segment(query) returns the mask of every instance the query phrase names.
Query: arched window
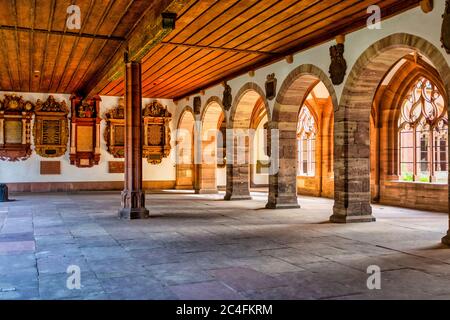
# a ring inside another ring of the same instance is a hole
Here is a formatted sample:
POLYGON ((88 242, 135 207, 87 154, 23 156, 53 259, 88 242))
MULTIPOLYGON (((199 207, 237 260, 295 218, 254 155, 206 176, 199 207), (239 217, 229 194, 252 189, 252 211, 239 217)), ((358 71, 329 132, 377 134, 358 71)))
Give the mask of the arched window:
POLYGON ((436 86, 432 82, 427 79, 422 77, 414 84, 403 103, 399 120, 400 171, 401 179, 405 181, 432 182, 447 183, 448 169, 448 116, 444 99, 436 86))
POLYGON ((301 110, 299 116, 297 132, 298 146, 298 176, 315 176, 315 161, 316 139, 317 132, 315 120, 310 111, 305 105, 301 110))

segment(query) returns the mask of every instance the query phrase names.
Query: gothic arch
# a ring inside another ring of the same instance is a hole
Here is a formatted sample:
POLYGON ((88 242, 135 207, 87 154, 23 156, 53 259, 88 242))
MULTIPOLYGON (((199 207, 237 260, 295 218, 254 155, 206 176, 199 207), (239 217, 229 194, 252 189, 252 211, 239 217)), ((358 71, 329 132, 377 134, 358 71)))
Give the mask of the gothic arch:
POLYGON ((284 81, 278 93, 274 107, 270 128, 279 130, 278 148, 272 148, 278 151, 278 155, 272 155, 273 166, 278 169, 275 173, 270 176, 269 185, 269 200, 266 207, 274 209, 279 208, 299 208, 297 198, 297 125, 299 112, 308 96, 311 91, 318 83, 322 82, 328 90, 333 104, 334 109, 337 105, 337 96, 334 87, 326 74, 318 67, 310 64, 306 64, 298 67, 291 72, 284 81))
MULTIPOLYGON (((335 199, 334 212, 330 221, 342 223, 351 222, 365 222, 374 221, 370 204, 370 139, 369 135, 370 121, 370 116, 373 100, 381 82, 392 66, 403 57, 411 53, 416 52, 426 57, 438 71, 446 89, 448 98, 450 91, 450 69, 441 51, 432 44, 424 39, 414 35, 402 33, 398 33, 386 37, 378 41, 363 52, 354 65, 345 83, 339 106, 335 112, 335 199)), ((449 243, 448 239, 444 240, 449 243)))
POLYGON ((269 104, 267 100, 264 92, 260 86, 253 82, 248 82, 242 86, 236 95, 234 99, 233 104, 231 108, 229 120, 229 128, 242 128, 244 127, 249 128, 251 113, 252 115, 252 110, 248 110, 249 114, 245 114, 240 112, 239 108, 242 103, 255 105, 259 97, 262 99, 269 119, 271 118, 271 113, 269 104), (249 93, 253 93, 252 92, 257 94, 259 96, 258 98, 249 96, 249 93), (244 124, 238 124, 237 122, 239 120, 244 124), (248 121, 248 127, 244 123, 248 121), (240 118, 244 118, 244 117, 249 119, 239 119, 240 118))

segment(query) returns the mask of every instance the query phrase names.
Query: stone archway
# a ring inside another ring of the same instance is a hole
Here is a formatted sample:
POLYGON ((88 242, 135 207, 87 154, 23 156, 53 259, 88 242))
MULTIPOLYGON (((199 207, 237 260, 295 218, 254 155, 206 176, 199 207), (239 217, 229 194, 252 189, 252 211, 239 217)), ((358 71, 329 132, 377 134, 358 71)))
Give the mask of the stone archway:
POLYGON ((200 144, 201 150, 201 163, 197 164, 198 182, 196 185, 196 193, 203 194, 212 194, 218 192, 217 185, 217 139, 221 138, 218 134, 222 121, 226 122, 225 111, 221 101, 218 97, 212 96, 206 103, 201 116, 200 144))
POLYGON ((195 118, 194 113, 191 107, 185 107, 180 114, 177 126, 176 139, 176 189, 187 189, 189 190, 194 189, 195 181, 194 152, 194 134, 195 118))
MULTIPOLYGON (((391 35, 378 41, 364 51, 353 67, 345 84, 340 103, 335 112, 335 206, 330 221, 339 223, 358 222, 369 222, 374 220, 370 203, 370 139, 369 134, 371 109, 374 97, 378 87, 384 77, 393 65, 403 57, 414 51, 426 57, 434 66, 439 73, 446 88, 448 98, 450 91, 450 69, 441 51, 432 44, 422 38, 409 34, 400 33, 391 35)), ((450 234, 442 241, 449 244, 450 234)))
POLYGON ((235 97, 230 113, 227 136, 227 184, 225 200, 246 200, 251 199, 250 192, 250 148, 253 137, 250 129, 253 110, 259 100, 262 99, 267 114, 270 120, 270 108, 264 92, 257 84, 249 82, 244 85, 238 92, 235 97))
POLYGON ((269 198, 266 207, 271 209, 286 208, 298 208, 297 191, 297 132, 298 114, 312 88, 319 82, 323 83, 327 89, 332 99, 333 107, 337 106, 337 97, 333 86, 327 75, 319 68, 313 65, 308 64, 299 66, 290 73, 283 83, 277 96, 276 102, 274 107, 272 120, 269 126, 272 130, 278 130, 278 146, 272 145, 272 161, 277 162, 274 169, 278 169, 270 175, 269 184, 269 198))

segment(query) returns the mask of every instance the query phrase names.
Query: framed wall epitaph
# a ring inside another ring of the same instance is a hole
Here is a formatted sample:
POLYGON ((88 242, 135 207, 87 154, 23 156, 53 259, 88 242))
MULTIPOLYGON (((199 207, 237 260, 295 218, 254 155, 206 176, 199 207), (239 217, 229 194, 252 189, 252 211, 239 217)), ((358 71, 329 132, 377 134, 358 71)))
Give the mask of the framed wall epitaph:
POLYGON ((171 146, 170 142, 171 138, 170 123, 172 119, 172 116, 165 106, 157 101, 154 101, 146 106, 143 111, 144 131, 144 136, 143 157, 146 158, 149 163, 153 164, 157 164, 161 163, 162 159, 168 157, 171 150, 171 146))
POLYGON ((48 100, 44 102, 40 100, 37 101, 35 111, 35 121, 33 131, 34 136, 36 153, 41 156, 47 158, 53 158, 62 156, 66 153, 69 135, 68 120, 68 116, 69 110, 65 101, 57 102, 53 96, 49 96, 48 100))
POLYGON ((6 95, 3 101, 0 101, 0 160, 11 161, 22 161, 27 159, 32 155, 31 144, 31 121, 34 109, 34 105, 30 101, 25 101, 20 97, 13 95, 6 95))
MULTIPOLYGON (((173 117, 163 105, 156 101, 147 105, 143 110, 143 126, 144 130, 143 147, 143 158, 147 159, 148 163, 155 164, 161 163, 162 159, 169 156, 171 149, 170 141, 171 139, 170 123, 173 117)), ((107 143, 108 152, 116 158, 124 158, 125 132, 124 107, 124 100, 121 99, 118 106, 110 110, 105 114, 105 118, 107 125, 104 136, 107 143)))
POLYGON ((120 99, 118 107, 113 108, 105 113, 104 118, 106 122, 106 127, 105 131, 104 136, 107 146, 107 151, 115 158, 124 158, 125 133, 125 129, 124 100, 120 99))
POLYGON ((101 99, 97 96, 87 101, 83 101, 78 97, 74 95, 71 98, 71 137, 70 160, 71 164, 81 168, 89 168, 99 164, 100 158, 100 121, 99 114, 101 99))

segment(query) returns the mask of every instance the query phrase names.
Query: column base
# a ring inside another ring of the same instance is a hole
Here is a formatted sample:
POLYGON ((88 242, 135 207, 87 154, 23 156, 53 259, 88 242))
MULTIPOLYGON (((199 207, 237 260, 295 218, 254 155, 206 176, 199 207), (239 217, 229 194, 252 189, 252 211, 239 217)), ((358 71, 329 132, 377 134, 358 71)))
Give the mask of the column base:
POLYGON ((216 189, 201 189, 199 190, 195 190, 195 193, 198 194, 218 194, 218 190, 216 189))
POLYGON ((248 195, 235 195, 229 194, 227 193, 224 198, 224 200, 229 201, 235 201, 248 200, 252 200, 252 197, 248 195))
POLYGON ((298 209, 302 207, 297 203, 278 203, 268 202, 265 208, 268 209, 298 209))
POLYGON ((340 224, 349 223, 360 223, 375 222, 376 220, 375 216, 369 215, 354 215, 350 216, 346 215, 339 215, 333 214, 330 218, 330 222, 335 223, 342 223, 340 224))
POLYGON ((119 210, 119 218, 121 219, 128 220, 147 219, 149 218, 149 212, 150 211, 145 208, 123 208, 119 210))
POLYGON ((446 236, 442 238, 442 243, 445 245, 450 246, 450 230, 449 232, 446 236))

